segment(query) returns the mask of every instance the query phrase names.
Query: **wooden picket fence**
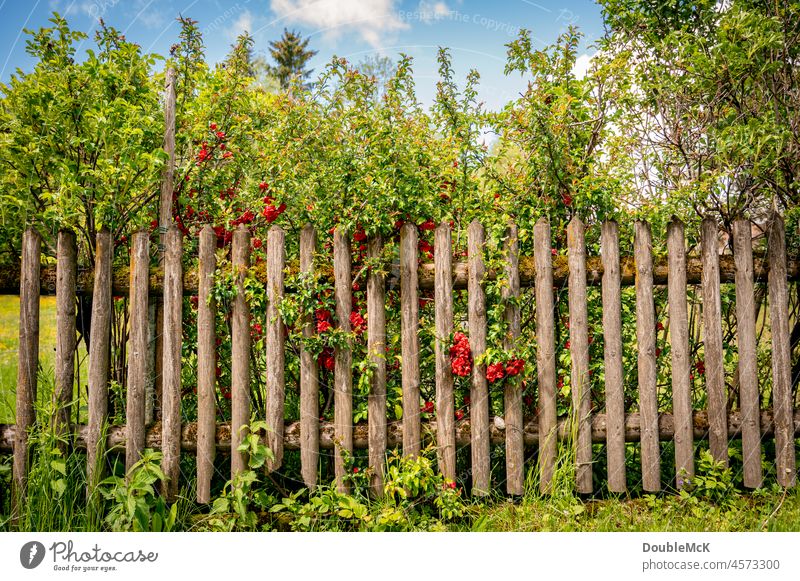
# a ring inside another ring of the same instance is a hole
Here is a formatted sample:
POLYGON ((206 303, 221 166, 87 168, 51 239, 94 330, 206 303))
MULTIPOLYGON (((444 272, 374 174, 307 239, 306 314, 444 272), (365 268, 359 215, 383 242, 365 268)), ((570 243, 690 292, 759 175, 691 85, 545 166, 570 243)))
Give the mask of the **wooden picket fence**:
MULTIPOLYGON (((510 382, 505 386, 503 422, 491 418, 485 366, 476 364, 472 372, 469 417, 456 421, 449 344, 454 329, 453 288, 467 288, 469 342, 476 362, 486 349, 487 319, 484 280, 492 275, 483 263, 484 229, 477 221, 468 226, 468 261, 453 264, 450 224, 444 222, 435 229, 434 264, 419 262, 417 227, 405 223, 400 238, 402 421, 386 422, 385 279, 376 269, 367 274, 368 351, 372 366, 367 425, 353 425, 352 353, 347 346, 335 349, 334 422, 320 421, 317 359, 305 349, 300 354, 300 421, 285 422, 284 332, 278 306, 284 292, 285 234, 278 226, 268 230, 265 280, 268 302, 266 321, 266 443, 274 453, 265 470, 280 470, 286 449, 300 450, 302 479, 309 488, 318 485, 320 449, 333 449, 336 486, 346 492, 345 453, 367 447, 374 495, 381 495, 387 448, 402 446, 403 454, 419 455, 424 439, 436 442, 439 469, 445 478, 456 480, 456 447, 470 445, 472 494, 490 493, 490 446, 505 446, 505 492, 522 495, 526 473, 525 448, 535 446, 542 491, 551 489, 557 457, 557 438, 570 438, 574 447, 576 491, 593 492, 593 443, 606 443, 608 490, 623 493, 627 488, 625 442, 639 441, 643 490, 658 491, 661 485, 661 441, 674 439, 675 473, 694 478, 695 441, 707 437, 713 458, 727 464, 729 438, 742 438, 744 485, 753 489, 762 485, 762 438, 774 436, 777 479, 782 487, 796 484, 795 438, 800 422, 792 394, 787 280, 798 278, 798 263, 787 259, 783 219, 776 215, 769 224, 767 256, 753 257, 750 222, 738 221, 733 226, 733 256, 719 254, 717 223, 708 218, 702 224, 700 257, 687 255, 683 224, 675 219, 667 228, 668 260, 653 262, 650 225, 636 221, 633 257, 620 257, 618 224, 611 222, 601 224, 601 257, 587 257, 583 224, 577 217, 568 225, 568 259, 553 258, 550 226, 544 218, 534 225, 534 257, 519 257, 517 227, 509 226, 505 244, 507 284, 504 288, 509 348, 522 333, 518 298, 522 286, 535 286, 536 370, 538 385, 538 415, 524 418, 521 387, 510 382), (435 421, 422 422, 420 408, 419 289, 435 289, 435 421), (602 284, 605 384, 605 413, 593 413, 589 396, 588 284, 602 284), (568 284, 572 414, 558 417, 554 294, 557 284, 568 284), (720 282, 735 283, 740 410, 729 412, 724 379, 720 282), (692 410, 687 292, 688 284, 701 285, 707 410, 692 410), (623 385, 621 286, 635 284, 639 411, 626 410, 623 385), (658 413, 654 284, 668 286, 669 339, 671 347, 672 413, 658 413), (767 280, 772 362, 772 410, 761 410, 757 369, 754 282, 767 280)), ((171 499, 178 492, 181 451, 197 454, 197 502, 208 503, 216 451, 229 450, 231 476, 245 469, 248 459, 238 449, 251 418, 250 321, 244 286, 250 260, 250 232, 243 226, 234 232, 231 255, 237 294, 232 306, 232 423, 216 421, 215 310, 211 287, 217 270, 215 233, 208 225, 200 234, 198 272, 182 272, 183 237, 174 226, 164 236, 163 268, 150 269, 150 234, 141 231, 133 235, 128 280, 112 274, 113 241, 107 229, 98 233, 94 273, 78 273, 74 233, 59 232, 55 281, 58 335, 55 369, 56 426, 86 451, 89 482, 97 482, 98 452, 124 446, 127 467, 135 463, 145 447, 161 448, 168 484, 164 492, 171 499), (108 418, 109 361, 112 294, 129 293, 129 321, 126 424, 103 430, 108 418), (93 294, 88 379, 88 425, 72 426, 66 409, 73 397, 76 333, 75 292, 93 294), (182 299, 186 293, 198 294, 197 345, 197 423, 181 423, 182 299), (163 294, 162 420, 146 426, 145 405, 148 341, 148 303, 163 294)), ((0 426, 0 448, 13 448, 13 483, 24 494, 28 457, 28 434, 33 422, 37 383, 39 297, 50 270, 41 266, 41 238, 32 228, 24 234, 22 252, 19 363, 15 426, 0 426)), ((333 241, 336 317, 340 329, 349 332, 352 307, 351 252, 348 233, 336 229, 333 241)), ((313 275, 316 235, 308 225, 300 232, 300 271, 313 275)), ((368 240, 367 256, 381 256, 383 240, 368 240)), ((310 317, 304 322, 304 334, 311 337, 316 330, 310 317)))

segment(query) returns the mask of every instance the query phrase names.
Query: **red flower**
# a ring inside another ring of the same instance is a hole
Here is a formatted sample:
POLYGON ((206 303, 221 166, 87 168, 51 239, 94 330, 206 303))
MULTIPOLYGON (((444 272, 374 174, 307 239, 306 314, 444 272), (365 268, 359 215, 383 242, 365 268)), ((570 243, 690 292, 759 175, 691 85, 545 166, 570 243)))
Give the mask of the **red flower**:
POLYGON ((655 356, 658 357, 661 355, 662 351, 660 348, 656 348, 655 351, 655 356))
POLYGON ((524 369, 525 363, 524 359, 511 359, 507 364, 505 370, 507 376, 515 376, 519 374, 524 369))
POLYGON ((422 230, 434 230, 436 226, 434 221, 430 219, 426 220, 426 221, 419 225, 419 229, 422 230))
POLYGON ((358 334, 366 330, 366 321, 362 315, 357 311, 352 311, 349 318, 351 325, 353 331, 358 334))
POLYGON ((213 122, 209 124, 209 129, 213 131, 215 131, 217 128, 217 124, 213 122))
POLYGON ((464 417, 464 412, 461 410, 456 410, 455 412, 455 416, 456 420, 462 420, 464 417))
POLYGON ((315 312, 315 318, 319 321, 326 320, 330 321, 332 317, 331 312, 326 309, 317 309, 315 312))
POLYGON ((568 339, 565 343, 565 348, 570 350, 571 344, 569 340, 568 339))
POLYGON ((282 214, 286 207, 285 204, 281 204, 277 209, 274 205, 270 204, 263 209, 262 214, 268 223, 272 223, 282 214))
POLYGON ((487 380, 491 383, 501 379, 505 376, 504 367, 502 363, 496 363, 488 366, 486 372, 487 380))
POLYGON ((426 401, 422 407, 421 408, 421 412, 426 413, 433 413, 434 409, 434 405, 432 401, 426 401))
POLYGON ((216 132, 216 137, 221 140, 224 140, 226 136, 224 132, 223 131, 220 131, 216 132))
POLYGON ((316 327, 317 332, 319 333, 323 333, 327 331, 332 328, 332 324, 327 320, 318 320, 316 327))
POLYGON ((695 367, 699 375, 703 375, 705 372, 705 367, 704 360, 701 359, 696 362, 695 367))
POLYGON ((359 472, 359 468, 357 467, 353 467, 352 471, 355 475, 356 474, 359 472))
POLYGON ((319 366, 329 371, 334 369, 335 365, 335 360, 332 349, 328 347, 325 347, 318 357, 317 361, 319 366))
POLYGON ((193 295, 190 297, 190 301, 193 308, 197 308, 198 306, 199 298, 197 295, 193 295))
POLYGON ((266 182, 263 181, 259 183, 259 188, 262 192, 267 190, 268 188, 269 190, 269 184, 266 182))
POLYGON ((355 242, 360 242, 365 241, 367 237, 365 232, 362 227, 355 231, 354 238, 355 242))
POLYGON ((261 324, 259 323, 255 323, 252 327, 251 334, 253 337, 257 339, 261 337, 263 332, 263 328, 261 324))
POLYGON ((571 206, 573 201, 572 198, 569 194, 563 193, 560 195, 565 206, 571 206))
POLYGON ((253 241, 253 247, 257 249, 262 247, 263 245, 263 241, 259 238, 254 238, 253 241))
POLYGON ((662 331, 664 330, 664 326, 662 322, 658 322, 656 326, 656 328, 658 331, 662 331))
POLYGON ((450 349, 451 365, 451 370, 454 375, 465 377, 471 373, 472 367, 472 357, 468 339, 461 331, 454 334, 454 342, 450 349))

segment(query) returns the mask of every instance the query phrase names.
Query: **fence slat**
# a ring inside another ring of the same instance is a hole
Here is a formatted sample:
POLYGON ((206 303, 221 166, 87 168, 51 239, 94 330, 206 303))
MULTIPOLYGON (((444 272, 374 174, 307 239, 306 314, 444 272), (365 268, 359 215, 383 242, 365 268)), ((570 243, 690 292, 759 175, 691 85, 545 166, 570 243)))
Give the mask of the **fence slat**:
POLYGON ((419 339, 418 250, 418 231, 413 223, 406 223, 401 227, 400 240, 401 323, 402 341, 401 345, 403 408, 403 453, 408 456, 417 456, 421 449, 419 339))
POLYGON ((217 307, 212 295, 216 265, 216 236, 211 225, 206 225, 200 233, 197 332, 198 336, 197 347, 198 366, 197 377, 198 402, 197 471, 197 503, 208 504, 211 498, 210 491, 211 480, 214 474, 216 414, 215 374, 216 362, 216 311, 217 307))
POLYGON ((238 447, 246 436, 250 420, 250 357, 251 353, 250 312, 245 296, 244 282, 250 265, 250 242, 251 236, 249 231, 242 223, 234 233, 232 241, 232 265, 236 289, 236 296, 233 302, 231 328, 232 350, 231 373, 232 377, 231 394, 231 478, 248 468, 248 453, 238 451, 238 447))
POLYGON ((616 221, 604 221, 601 227, 601 247, 603 268, 602 291, 605 380, 605 393, 607 421, 607 436, 608 487, 610 492, 621 493, 626 491, 625 445, 624 432, 625 418, 622 349, 621 300, 621 282, 619 258, 619 229, 616 221))
POLYGON ((177 496, 180 471, 181 399, 181 365, 183 328, 182 317, 182 269, 183 237, 181 232, 174 224, 166 234, 164 295, 163 300, 163 326, 162 397, 163 441, 162 445, 163 457, 162 461, 163 471, 166 477, 165 496, 169 502, 177 496))
POLYGON ((471 379, 470 400, 472 481, 472 492, 475 496, 488 494, 490 486, 489 399, 486 364, 477 362, 483 357, 487 347, 487 321, 485 292, 482 285, 485 274, 485 267, 483 259, 483 249, 485 242, 485 233, 482 225, 475 219, 468 227, 468 257, 469 267, 468 290, 468 317, 470 345, 474 362, 471 379))
POLYGON ((267 444, 274 454, 274 460, 267 459, 266 468, 268 472, 274 471, 282 465, 283 459, 284 408, 285 400, 285 351, 284 326, 279 309, 284 293, 285 243, 285 232, 278 226, 273 226, 269 231, 267 237, 267 316, 265 333, 266 337, 266 402, 267 444))
POLYGON ((13 463, 12 522, 16 523, 22 506, 25 501, 28 470, 28 432, 35 420, 34 405, 37 394, 37 380, 39 341, 39 317, 41 244, 41 235, 30 226, 23 234, 20 285, 20 305, 18 363, 16 401, 16 424, 13 463))
POLYGON ((591 421, 588 335, 588 310, 586 290, 586 251, 584 237, 584 223, 577 217, 573 217, 567 228, 568 245, 569 279, 569 306, 571 369, 571 385, 573 412, 573 420, 577 422, 576 461, 576 488, 579 493, 591 493, 593 488, 592 474, 591 421))
POLYGON ((102 228, 96 237, 94 280, 94 289, 90 330, 91 339, 89 348, 87 461, 88 491, 91 498, 92 492, 103 476, 105 442, 102 437, 108 414, 108 382, 110 362, 110 338, 112 310, 112 284, 111 277, 113 249, 111 234, 108 228, 102 228))
POLYGON ((773 410, 775 418, 775 437, 777 476, 779 486, 794 487, 796 480, 796 464, 794 442, 793 406, 791 382, 791 362, 786 264, 785 230, 783 218, 776 213, 772 219, 769 230, 769 257, 770 269, 768 281, 769 304, 771 325, 770 329, 772 338, 773 402, 773 410))
MULTIPOLYGON (((504 388, 506 465, 506 491, 508 495, 521 496, 524 492, 524 459, 522 382, 518 380, 507 380, 504 388)), ((507 259, 506 274, 508 278, 508 285, 503 287, 502 294, 506 304, 504 316, 508 329, 504 342, 504 348, 509 351, 514 350, 521 333, 521 318, 519 302, 520 295, 518 226, 512 223, 507 227, 505 249, 507 259)))
POLYGON ((691 388, 688 313, 687 296, 686 253, 683 223, 675 217, 668 226, 667 241, 669 272, 668 285, 669 321, 669 335, 671 348, 673 413, 675 418, 675 462, 678 488, 683 488, 687 479, 694 480, 694 441, 692 425, 692 399, 691 388))
POLYGON ((551 248, 551 232, 550 225, 546 218, 542 217, 536 223, 534 229, 534 254, 536 269, 535 294, 536 307, 537 373, 539 392, 539 450, 540 488, 543 493, 551 491, 556 458, 557 444, 556 370, 555 353, 554 303, 553 288, 553 274, 551 248))
POLYGON ((736 292, 737 344, 739 359, 740 408, 742 413, 743 482, 746 487, 757 488, 762 485, 761 451, 759 417, 760 412, 758 380, 755 300, 754 289, 751 226, 749 220, 738 220, 733 223, 734 256, 736 263, 736 292))
POLYGON ((705 374, 708 394, 708 408, 710 425, 709 446, 712 455, 716 461, 728 466, 728 443, 726 423, 726 396, 725 392, 723 358, 718 239, 718 227, 715 219, 707 218, 702 221, 701 247, 703 266, 702 272, 705 374))
POLYGON ((445 480, 455 481, 456 476, 455 455, 454 398, 453 379, 449 355, 449 344, 453 331, 453 284, 451 230, 448 222, 442 222, 436 227, 434 245, 435 281, 435 318, 436 336, 435 345, 437 438, 439 469, 445 480))
MULTIPOLYGON (((76 323, 76 298, 77 248, 74 233, 68 230, 62 230, 58 232, 57 255, 56 308, 57 313, 56 328, 56 357, 55 362, 54 409, 53 424, 55 433, 65 439, 69 433, 71 411, 73 407, 75 372, 75 353, 77 344, 76 323)), ((63 444, 62 451, 66 451, 63 444)))
MULTIPOLYGON (((317 360, 305 346, 301 345, 300 362, 300 381, 301 403, 300 407, 301 435, 301 472, 305 486, 311 490, 316 487, 319 455, 319 381, 317 360)), ((316 250, 316 234, 312 225, 306 224, 301 232, 300 241, 300 270, 306 276, 311 278, 314 274, 314 254, 316 250)), ((314 334, 314 323, 312 315, 306 314, 303 320, 303 334, 306 339, 312 338, 314 334)))
POLYGON ((642 476, 644 491, 654 492, 660 490, 660 455, 657 386, 657 370, 655 312, 653 289, 652 262, 652 239, 649 223, 637 220, 635 224, 634 245, 636 268, 636 321, 639 404, 642 421, 641 448, 642 476))
MULTIPOLYGON (((372 369, 371 385, 368 400, 369 465, 372 470, 371 485, 373 494, 379 497, 383 495, 383 472, 387 445, 386 380, 386 340, 385 285, 384 276, 378 268, 371 268, 367 280, 367 298, 368 352, 372 369)), ((370 261, 380 260, 384 243, 379 235, 369 240, 367 253, 370 261)))
MULTIPOLYGON (((338 445, 334 452, 334 470, 337 489, 341 492, 347 492, 350 486, 344 481, 345 469, 343 450, 350 454, 353 450, 352 351, 350 345, 335 348, 334 391, 334 431, 338 445)), ((338 227, 334 232, 334 267, 336 310, 339 328, 345 333, 351 333, 350 316, 352 309, 351 251, 347 232, 338 227)))
POLYGON ((129 340, 126 414, 127 430, 126 453, 126 474, 139 459, 145 444, 145 394, 147 378, 147 362, 149 345, 148 338, 149 311, 148 306, 149 261, 149 236, 147 232, 138 231, 132 235, 130 282, 131 293, 129 301, 129 340))

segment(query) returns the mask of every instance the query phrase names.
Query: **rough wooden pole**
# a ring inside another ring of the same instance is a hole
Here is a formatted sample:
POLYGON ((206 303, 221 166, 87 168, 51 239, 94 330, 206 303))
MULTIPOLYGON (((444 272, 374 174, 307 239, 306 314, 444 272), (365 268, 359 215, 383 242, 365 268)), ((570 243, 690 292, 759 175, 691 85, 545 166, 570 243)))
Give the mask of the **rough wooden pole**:
POLYGON ((62 229, 58 234, 57 259, 56 306, 57 315, 56 327, 56 346, 53 426, 56 434, 65 441, 61 442, 62 451, 66 451, 66 442, 70 429, 70 419, 74 396, 75 366, 75 353, 77 345, 76 322, 76 294, 77 248, 74 232, 62 229))
POLYGON ((149 238, 146 232, 139 231, 132 235, 130 282, 131 293, 129 303, 129 319, 130 323, 128 357, 127 397, 126 408, 127 427, 126 458, 126 473, 139 459, 145 443, 145 388, 147 376, 148 329, 149 238))
POLYGON ((576 488, 579 493, 591 493, 593 488, 592 475, 591 414, 588 335, 588 310, 586 290, 586 253, 583 222, 576 216, 571 221, 567 229, 569 261, 569 306, 571 370, 571 384, 573 411, 573 418, 576 423, 574 431, 576 438, 575 446, 576 458, 576 488))
POLYGON ((601 227, 601 243, 602 261, 604 272, 602 282, 602 301, 605 375, 605 391, 607 422, 607 435, 608 487, 610 492, 623 494, 626 490, 626 473, 624 427, 625 422, 623 370, 622 349, 621 286, 619 259, 619 229, 616 221, 604 221, 601 227))
POLYGON ((39 269, 41 258, 41 236, 34 228, 30 227, 23 233, 22 248, 22 261, 20 281, 20 306, 18 364, 16 394, 16 425, 13 460, 12 523, 17 523, 26 497, 26 488, 28 472, 28 433, 35 420, 34 406, 37 396, 37 382, 39 339, 39 306, 40 292, 39 269))
POLYGON ((791 361, 786 264, 785 230, 783 218, 776 213, 770 223, 768 246, 770 269, 768 285, 772 343, 773 396, 773 408, 775 416, 775 438, 777 477, 779 485, 792 488, 796 482, 796 465, 793 417, 792 411, 793 405, 791 383, 791 361))
POLYGON ((641 454, 643 487, 646 492, 660 491, 660 450, 658 426, 657 371, 655 313, 652 271, 652 239, 649 224, 636 220, 634 227, 634 249, 636 264, 636 321, 639 404, 642 421, 641 454))
POLYGON ((200 233, 199 266, 199 278, 197 328, 198 339, 197 344, 198 367, 197 372, 198 413, 197 456, 197 503, 207 504, 211 500, 210 487, 214 471, 214 463, 216 448, 214 444, 216 415, 215 373, 216 363, 216 332, 215 328, 216 304, 212 297, 212 292, 216 267, 216 236, 211 225, 206 225, 200 233))
POLYGON ((181 403, 181 366, 183 329, 182 324, 182 264, 183 242, 182 232, 175 226, 171 226, 166 237, 165 274, 163 305, 164 317, 164 327, 160 330, 164 337, 163 361, 162 363, 163 377, 162 409, 163 419, 162 469, 166 477, 164 495, 168 501, 173 501, 178 492, 180 469, 181 403))
POLYGON ((550 225, 546 218, 542 217, 536 223, 534 229, 534 254, 536 266, 535 298, 536 304, 536 328, 537 350, 536 354, 539 397, 539 449, 540 489, 543 494, 551 491, 556 459, 557 442, 556 372, 553 279, 553 274, 551 250, 551 232, 550 225))
POLYGON ((739 372, 740 406, 742 415, 743 479, 744 485, 749 488, 759 488, 762 484, 760 425, 760 397, 758 383, 757 343, 755 301, 753 273, 752 238, 750 220, 739 220, 733 223, 734 256, 736 263, 736 288, 737 343, 739 358, 739 372))
MULTIPOLYGON (((370 390, 368 397, 369 465, 372 471, 371 482, 372 493, 378 497, 383 496, 383 475, 387 444, 387 418, 386 405, 387 401, 386 386, 386 332, 385 279, 379 268, 371 268, 367 280, 367 304, 368 350, 372 371, 370 390)), ((381 237, 376 235, 368 243, 368 260, 377 262, 382 255, 383 243, 381 237)))
POLYGON ((454 418, 455 409, 453 379, 449 354, 449 346, 453 330, 453 287, 451 230, 448 222, 443 222, 436 227, 434 245, 435 277, 435 326, 436 330, 435 349, 437 446, 437 452, 440 472, 446 480, 454 482, 456 477, 456 454, 454 418))
POLYGON ((472 494, 477 495, 485 495, 489 493, 490 485, 489 397, 485 363, 479 363, 487 348, 487 328, 486 299, 483 285, 485 273, 485 266, 483 260, 483 247, 485 243, 485 234, 482 226, 476 219, 468 226, 468 259, 469 267, 468 290, 468 316, 470 345, 474 361, 471 380, 470 399, 472 482, 472 494))
POLYGON ((250 264, 250 233, 244 225, 240 225, 234 233, 232 243, 232 264, 237 294, 233 302, 231 331, 232 339, 232 356, 231 367, 232 371, 231 402, 232 431, 231 436, 231 478, 248 468, 248 453, 238 451, 239 446, 247 435, 250 419, 250 356, 251 346, 249 306, 246 299, 244 283, 250 264))
POLYGON ((91 337, 89 357, 88 384, 89 388, 87 450, 87 471, 90 497, 95 487, 103 477, 105 442, 102 436, 108 416, 108 384, 110 360, 110 338, 112 314, 112 288, 111 277, 113 250, 111 234, 108 228, 104 228, 97 234, 96 241, 94 279, 94 293, 92 299, 91 337))
MULTIPOLYGON (((334 452, 334 470, 337 489, 341 492, 348 492, 349 486, 344 480, 346 470, 343 451, 352 455, 353 448, 352 351, 350 345, 338 346, 335 351, 334 390, 334 416, 335 434, 338 444, 334 452)), ((351 251, 348 233, 338 227, 334 232, 334 267, 336 310, 339 328, 344 333, 351 333, 350 316, 352 309, 351 251)))
POLYGON ((283 461, 283 445, 285 386, 284 325, 279 311, 284 292, 285 240, 285 232, 278 226, 274 226, 268 231, 267 242, 267 274, 268 278, 267 289, 266 354, 266 385, 267 399, 266 403, 267 443, 274 455, 274 460, 267 459, 266 468, 269 473, 279 468, 283 461))
MULTIPOLYGON (((521 496, 524 492, 524 455, 522 381, 518 378, 506 380, 504 391, 506 445, 506 491, 508 495, 521 496)), ((505 250, 507 259, 506 274, 508 278, 508 285, 503 287, 502 295, 506 304, 504 316, 508 328, 503 347, 510 352, 514 350, 521 334, 521 318, 519 302, 520 296, 518 227, 512 222, 506 232, 505 250)))
POLYGON ((686 253, 683 223, 675 217, 668 226, 667 241, 669 270, 668 287, 669 317, 669 334, 671 347, 673 412, 675 419, 675 462, 678 488, 683 488, 688 480, 694 480, 694 442, 692 426, 692 387, 690 375, 689 327, 688 320, 686 261, 686 253))
POLYGON ((727 429, 725 425, 727 397, 725 392, 722 339, 721 307, 718 240, 718 227, 715 219, 707 218, 702 221, 701 246, 703 265, 702 275, 703 303, 705 373, 708 396, 708 409, 711 422, 709 438, 710 451, 716 461, 728 466, 728 446, 727 429))
MULTIPOLYGON (((300 362, 300 390, 301 470, 305 486, 311 490, 316 487, 319 461, 319 383, 318 366, 316 358, 305 346, 301 345, 300 362)), ((301 232, 300 241, 300 270, 307 277, 314 277, 314 254, 316 250, 316 235, 313 226, 307 223, 301 232)), ((313 315, 307 314, 303 320, 303 334, 305 339, 311 339, 315 335, 313 315)))
POLYGON ((420 387, 419 342, 418 247, 418 231, 414 224, 406 223, 401 227, 400 240, 401 323, 402 392, 403 396, 403 453, 408 456, 418 456, 421 446, 420 417, 420 387))

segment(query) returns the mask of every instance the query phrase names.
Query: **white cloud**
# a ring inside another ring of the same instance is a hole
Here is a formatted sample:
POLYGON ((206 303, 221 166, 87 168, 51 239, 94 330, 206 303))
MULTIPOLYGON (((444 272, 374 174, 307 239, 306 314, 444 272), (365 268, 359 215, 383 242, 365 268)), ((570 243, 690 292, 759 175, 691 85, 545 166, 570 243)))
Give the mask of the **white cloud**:
POLYGON ((239 16, 233 24, 228 33, 233 40, 241 34, 247 32, 252 34, 254 30, 253 25, 253 16, 248 10, 244 10, 239 16))
POLYGON ((418 11, 420 15, 420 19, 427 24, 433 21, 448 17, 452 12, 446 2, 440 1, 420 0, 418 7, 418 11))
POLYGON ((575 64, 572 70, 572 72, 577 79, 583 79, 586 75, 591 65, 591 61, 594 56, 585 53, 578 56, 575 64))
POLYGON ((295 24, 315 27, 327 37, 333 39, 348 31, 353 31, 359 34, 363 40, 375 47, 379 47, 383 42, 383 36, 408 28, 410 26, 401 20, 395 9, 396 0, 271 0, 270 7, 278 18, 290 25, 295 24))

